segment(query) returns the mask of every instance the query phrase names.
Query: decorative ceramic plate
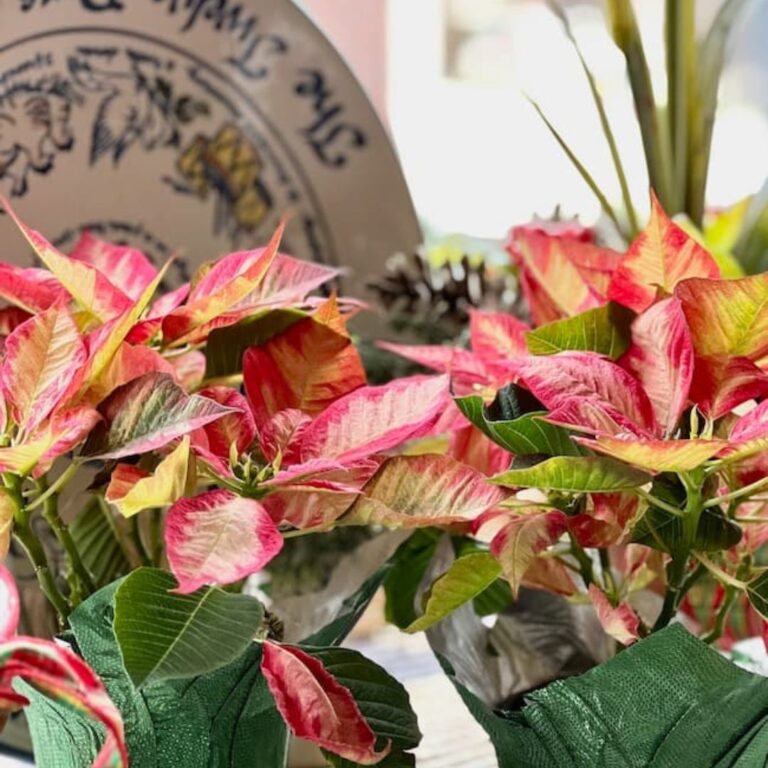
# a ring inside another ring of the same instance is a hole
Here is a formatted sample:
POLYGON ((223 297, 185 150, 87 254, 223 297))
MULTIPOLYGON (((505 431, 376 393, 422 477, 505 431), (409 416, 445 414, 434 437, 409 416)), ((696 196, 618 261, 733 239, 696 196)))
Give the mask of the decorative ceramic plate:
MULTIPOLYGON (((291 214, 283 249, 299 257, 349 268, 345 291, 356 292, 389 254, 416 246, 421 235, 398 162, 384 130, 359 85, 327 40, 290 0, 0 0, 0 190, 14 200, 23 217, 65 249, 73 245, 82 227, 103 238, 136 244, 157 260, 178 252, 176 280, 186 276, 192 266, 225 252, 265 243, 281 216, 291 214)), ((0 225, 6 258, 10 225, 0 225)), ((16 258, 30 258, 20 239, 16 258)))

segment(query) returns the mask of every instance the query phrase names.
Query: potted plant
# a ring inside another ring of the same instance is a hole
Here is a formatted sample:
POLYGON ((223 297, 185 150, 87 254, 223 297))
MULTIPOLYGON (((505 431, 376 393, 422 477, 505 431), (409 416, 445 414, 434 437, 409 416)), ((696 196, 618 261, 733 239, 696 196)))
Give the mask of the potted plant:
MULTIPOLYGON (((387 479, 389 493, 412 476, 411 458, 399 466, 398 446, 434 432, 450 401, 447 377, 417 376, 370 388, 345 322, 358 308, 354 302, 308 295, 335 275, 336 270, 295 260, 278 252, 280 230, 266 248, 231 254, 200 269, 190 284, 156 297, 164 275, 138 251, 84 237, 70 256, 61 253, 4 206, 38 257, 41 267, 2 266, 3 325, 0 553, 5 557, 11 538, 24 550, 58 619, 57 639, 15 636, 19 614, 18 595, 8 569, 0 570, 0 706, 5 715, 25 705, 39 766, 194 764, 285 764, 289 731, 320 746, 334 764, 409 763, 420 735, 404 689, 381 668, 340 645, 389 571, 385 551, 364 583, 309 627, 286 626, 246 589, 246 580, 277 556, 285 539, 330 530, 340 518, 366 526, 379 520, 412 526, 431 516, 395 504, 377 506, 375 492, 362 501, 362 489, 376 477, 387 479), (85 475, 88 487, 74 520, 63 520, 59 499, 85 475), (56 537, 63 563, 37 533, 41 523, 56 537)), ((453 483, 471 483, 489 506, 504 494, 469 467, 437 457, 453 483)), ((466 522, 459 504, 442 522, 466 522)))
POLYGON ((436 652, 472 710, 494 739, 501 765, 610 765, 610 755, 624 754, 638 766, 672 759, 693 737, 678 721, 689 708, 702 723, 716 720, 722 696, 733 696, 733 718, 697 745, 695 765, 762 765, 766 732, 759 724, 768 712, 767 681, 740 673, 705 647, 739 635, 738 624, 766 628, 768 575, 764 560, 766 487, 765 457, 768 380, 764 371, 767 274, 727 280, 713 257, 668 217, 654 196, 650 222, 623 254, 594 244, 592 232, 570 225, 523 226, 512 231, 508 247, 518 269, 532 325, 505 315, 475 312, 470 327, 471 348, 386 345, 389 350, 451 375, 458 408, 489 442, 480 453, 492 483, 510 494, 473 521, 474 538, 453 538, 446 554, 437 537, 404 554, 397 590, 421 596, 403 612, 394 593, 389 615, 407 631, 427 630, 436 652), (654 721, 643 720, 647 743, 633 727, 619 733, 605 720, 604 707, 621 705, 619 720, 665 697, 654 721), (531 692, 554 679, 580 673, 640 640, 636 648, 587 675, 531 692), (593 614, 617 646, 611 650, 587 622, 593 614), (676 627, 664 630, 679 614, 703 643, 676 627), (518 598, 521 589, 549 591, 554 599, 518 598), (490 630, 479 618, 488 613, 500 615, 490 630), (683 657, 691 660, 684 673, 674 666, 683 657), (501 575, 509 590, 498 589, 501 575))

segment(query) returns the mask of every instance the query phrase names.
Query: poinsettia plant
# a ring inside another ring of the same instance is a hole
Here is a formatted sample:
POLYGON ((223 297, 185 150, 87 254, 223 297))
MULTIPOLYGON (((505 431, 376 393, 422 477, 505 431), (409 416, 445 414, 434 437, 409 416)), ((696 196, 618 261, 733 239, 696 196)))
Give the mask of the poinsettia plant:
MULTIPOLYGON (((214 685, 240 702, 226 732, 215 712, 198 729, 209 739, 185 765, 207 765, 216 750, 235 749, 237 723, 262 716, 273 724, 259 737, 278 765, 285 761, 286 728, 324 748, 331 759, 374 765, 390 754, 407 763, 420 737, 404 689, 383 670, 353 652, 337 648, 385 575, 383 569, 355 603, 344 604, 327 627, 288 643, 280 620, 244 589, 248 577, 264 568, 281 550, 285 538, 326 531, 338 524, 410 526, 468 524, 504 495, 474 469, 450 458, 399 455, 410 442, 437 433, 451 403, 448 376, 415 376, 372 388, 346 326, 360 306, 352 301, 310 294, 337 275, 336 269, 298 261, 279 252, 281 226, 267 247, 230 254, 199 269, 190 283, 158 295, 167 274, 136 249, 104 243, 86 233, 68 256, 24 224, 5 201, 3 206, 35 253, 40 266, 0 265, 2 312, 0 554, 5 557, 13 539, 31 560, 42 591, 58 615, 64 648, 44 639, 14 638, 16 597, 3 570, 5 610, 0 658, 0 703, 6 712, 27 703, 33 737, 43 729, 52 738, 40 694, 51 694, 58 704, 92 712, 107 726, 107 734, 84 721, 78 764, 112 765, 141 764, 149 745, 176 738, 162 715, 174 700, 173 717, 200 715, 187 694, 196 686, 214 685), (75 519, 64 519, 59 500, 86 484, 75 519), (440 508, 428 507, 429 474, 447 491, 440 508), (43 525, 56 537, 56 553, 39 537, 43 525), (149 706, 150 721, 137 719, 138 699, 149 706), (236 698, 244 674, 250 687, 236 698)), ((40 766, 63 759, 42 751, 40 766)))
MULTIPOLYGON (((470 329, 471 348, 386 346, 416 362, 451 375, 458 408, 476 428, 474 452, 462 456, 468 463, 482 456, 480 467, 507 496, 472 521, 473 532, 490 550, 461 557, 433 583, 419 627, 424 628, 488 588, 502 573, 514 596, 523 585, 590 602, 606 632, 625 645, 667 625, 682 609, 695 629, 711 642, 731 634, 727 622, 735 605, 764 628, 768 612, 768 577, 763 556, 768 522, 765 512, 768 375, 765 371, 768 276, 724 279, 714 258, 667 216, 654 196, 649 224, 624 254, 595 244, 594 233, 571 223, 535 224, 513 229, 508 247, 519 274, 532 326, 505 315, 474 313, 470 329)), ((465 426, 456 424, 451 445, 466 446, 465 426)))

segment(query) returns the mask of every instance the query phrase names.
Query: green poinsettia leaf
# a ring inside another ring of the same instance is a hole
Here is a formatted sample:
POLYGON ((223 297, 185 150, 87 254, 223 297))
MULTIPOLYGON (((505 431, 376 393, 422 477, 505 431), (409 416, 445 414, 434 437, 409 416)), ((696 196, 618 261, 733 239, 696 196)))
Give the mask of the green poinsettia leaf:
MULTIPOLYGON (((679 551, 684 544, 682 518, 652 506, 638 522, 633 530, 632 542, 673 554, 679 551)), ((726 550, 738 544, 743 534, 738 524, 726 517, 719 508, 707 508, 702 511, 693 547, 695 551, 710 552, 726 550)))
MULTIPOLYGON (((684 556, 686 546, 683 535, 683 519, 661 508, 651 506, 633 528, 632 541, 677 556, 684 556)), ((742 534, 740 527, 734 521, 727 518, 718 507, 703 509, 699 522, 693 548, 698 551, 707 552, 726 550, 738 544, 742 534)), ((655 477, 650 491, 653 496, 681 510, 682 515, 686 502, 686 491, 676 474, 664 473, 655 477)))
POLYGON ((138 687, 157 681, 190 677, 209 672, 226 665, 246 651, 263 622, 264 608, 254 597, 230 593, 214 587, 205 587, 189 595, 170 592, 177 586, 172 574, 153 568, 140 568, 125 578, 116 590, 114 601, 114 630, 125 667, 133 683, 138 687))
POLYGON ((489 438, 507 450, 517 455, 541 454, 550 455, 581 455, 581 451, 564 428, 545 422, 540 418, 547 413, 538 402, 534 411, 520 413, 518 408, 512 409, 508 407, 511 399, 506 393, 509 387, 499 392, 493 404, 487 409, 481 396, 474 395, 457 398, 455 402, 464 415, 489 438))
POLYGON ((303 644, 318 646, 336 646, 342 643, 349 633, 354 627, 378 590, 386 580, 393 566, 390 560, 370 577, 351 595, 344 600, 336 613, 335 617, 326 625, 303 640, 303 644))
POLYGON ((70 527, 70 532, 81 555, 84 565, 93 576, 97 585, 107 584, 130 570, 130 564, 120 543, 118 529, 119 522, 115 520, 110 509, 98 498, 92 497, 75 519, 70 527))
POLYGON ((611 302, 604 306, 588 310, 578 315, 549 323, 526 333, 526 341, 529 351, 535 355, 549 355, 564 351, 589 351, 601 354, 613 359, 618 359, 628 348, 630 341, 630 327, 634 314, 631 310, 611 302))
POLYGON ((512 487, 532 487, 561 492, 601 492, 605 493, 636 488, 650 482, 651 476, 646 473, 612 459, 601 457, 583 457, 557 456, 525 468, 511 469, 490 479, 492 483, 512 487))
MULTIPOLYGON (((187 768, 239 768, 253 764, 255 754, 265 767, 284 768, 287 760, 288 731, 276 708, 261 671, 261 646, 253 643, 238 659, 210 674, 156 683, 137 690, 124 667, 113 629, 114 596, 122 581, 117 581, 94 594, 74 611, 70 618, 76 649, 103 680, 112 699, 121 711, 132 768, 160 768, 164 766, 183 766, 187 768)), ((91 763, 104 736, 86 722, 81 722, 65 704, 51 707, 44 695, 32 690, 27 711, 36 745, 36 764, 41 768, 80 768, 91 763)))
POLYGON ((613 768, 617 766, 711 766, 718 768, 763 768, 768 742, 768 679, 741 670, 714 650, 689 634, 681 625, 673 625, 641 641, 586 674, 559 681, 526 696, 528 704, 518 711, 494 712, 461 684, 451 666, 441 658, 444 668, 471 712, 493 741, 501 768, 613 768))
POLYGON ((411 624, 417 617, 415 605, 416 595, 423 577, 434 555, 442 533, 434 529, 423 529, 415 532, 398 549, 393 558, 393 563, 384 585, 386 599, 385 614, 387 621, 402 629, 411 624))
POLYGON ((497 580, 501 573, 501 567, 497 560, 488 552, 472 552, 456 559, 451 565, 448 571, 435 580, 427 594, 423 614, 405 628, 405 632, 412 633, 426 630, 458 608, 481 594, 497 580))
MULTIPOLYGON (((393 767, 410 765, 412 757, 408 753, 420 743, 421 735, 416 716, 412 709, 409 696, 404 687, 381 667, 353 650, 338 648, 320 648, 301 645, 303 650, 319 660, 330 674, 342 685, 350 690, 362 714, 377 737, 377 749, 381 749, 390 741, 392 749, 388 759, 378 764, 393 767)), ((325 753, 332 765, 342 768, 350 768, 356 764, 325 753)))
POLYGON ((768 622, 768 569, 766 569, 748 583, 746 587, 746 592, 750 602, 754 609, 768 622))
POLYGON ((206 378, 210 379, 224 377, 242 372, 243 364, 243 356, 248 347, 260 345, 306 317, 307 313, 296 309, 283 308, 262 311, 252 317, 233 325, 213 330, 209 335, 205 349, 206 367, 206 378))
POLYGON ((473 606, 476 614, 482 617, 495 615, 500 613, 506 609, 515 599, 508 581, 502 577, 491 583, 491 584, 473 600, 473 606))

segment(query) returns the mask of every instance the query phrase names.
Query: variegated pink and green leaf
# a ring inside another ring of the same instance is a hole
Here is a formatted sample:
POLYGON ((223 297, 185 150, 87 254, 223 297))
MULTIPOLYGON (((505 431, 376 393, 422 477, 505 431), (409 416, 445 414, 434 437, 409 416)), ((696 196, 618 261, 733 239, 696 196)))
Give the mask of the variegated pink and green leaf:
POLYGON ((0 711, 13 711, 27 704, 27 700, 12 688, 14 679, 21 679, 52 699, 88 716, 101 723, 106 731, 106 738, 91 768, 128 768, 129 763, 121 715, 109 697, 101 681, 85 663, 69 649, 50 641, 29 637, 14 637, 19 615, 19 600, 12 574, 0 563, 0 711))
POLYGON ((186 488, 190 466, 190 438, 186 437, 167 456, 162 459, 153 472, 148 472, 135 465, 118 464, 112 474, 104 497, 125 517, 131 517, 144 509, 164 507, 174 503, 183 496, 186 488))
POLYGON ((315 419, 302 434, 300 453, 303 461, 321 457, 335 459, 343 463, 352 462, 370 455, 395 448, 404 442, 428 434, 445 409, 450 405, 447 376, 432 377, 416 376, 399 380, 377 387, 363 387, 336 401, 315 419))
POLYGON ((226 415, 233 413, 234 409, 222 405, 213 400, 197 395, 188 395, 168 374, 152 372, 144 375, 115 390, 98 408, 103 420, 90 436, 84 448, 84 455, 96 458, 108 459, 146 453, 162 447, 177 439, 226 415))
POLYGON ((80 406, 70 409, 58 410, 45 422, 26 437, 24 441, 10 446, 0 448, 0 470, 22 475, 32 474, 36 478, 46 473, 57 459, 73 450, 83 442, 97 423, 101 420, 100 413, 87 406, 80 406))
POLYGON ((703 357, 746 357, 755 362, 768 354, 768 273, 731 280, 718 280, 694 278, 685 280, 676 287, 675 293, 680 301, 690 329, 696 355, 703 357))
POLYGON ((158 271, 147 257, 140 251, 132 247, 113 244, 100 240, 87 231, 82 233, 77 243, 69 255, 71 259, 87 264, 96 269, 113 285, 133 301, 137 301, 156 277, 158 271))
POLYGON ((0 204, 10 216, 38 257, 77 304, 77 312, 82 318, 83 326, 91 326, 105 322, 125 312, 132 304, 127 295, 115 287, 100 271, 89 264, 68 257, 58 251, 38 232, 23 223, 5 198, 0 197, 0 204))
POLYGON ((576 438, 580 443, 598 452, 651 472, 686 472, 695 469, 724 449, 729 444, 722 440, 707 440, 703 439, 679 440, 646 439, 631 435, 621 435, 617 436, 601 435, 594 439, 576 438))
POLYGON ((584 399, 596 406, 604 408, 610 413, 619 413, 631 430, 652 434, 658 429, 651 402, 639 381, 620 366, 594 353, 582 352, 565 352, 545 357, 530 356, 517 361, 515 369, 521 380, 540 402, 551 410, 555 410, 574 399, 584 399))
POLYGON ((631 345, 621 362, 640 382, 651 402, 656 420, 666 436, 673 434, 688 402, 688 397, 694 378, 694 351, 690 333, 679 299, 669 298, 652 306, 636 318, 631 328, 631 345))
POLYGON ((376 735, 362 714, 350 690, 329 673, 320 660, 297 647, 268 641, 263 644, 262 670, 279 712, 295 736, 309 741, 358 765, 373 765, 383 760, 390 751, 390 744, 381 750, 376 750, 376 735))
POLYGON ((512 230, 508 247, 520 270, 521 285, 534 323, 540 325, 580 313, 605 303, 609 281, 621 257, 617 252, 568 236, 554 236, 530 227, 519 227, 512 230))
POLYGON ((87 354, 84 342, 72 317, 64 306, 57 306, 34 316, 15 329, 5 341, 5 358, 0 369, 0 383, 12 416, 17 425, 27 433, 32 431, 47 418, 64 396, 86 360, 87 354))
POLYGON ((467 526, 501 502, 507 495, 504 491, 487 483, 486 477, 477 471, 447 456, 425 454, 425 455, 393 457, 384 462, 377 472, 365 486, 360 496, 342 521, 348 524, 382 525, 393 528, 408 528, 429 526, 467 526))
POLYGON ((768 373, 759 367, 747 357, 731 357, 722 355, 715 357, 696 357, 693 378, 690 391, 690 400, 707 416, 712 419, 717 419, 728 414, 736 408, 749 400, 763 398, 768 392, 768 373))
POLYGON ((640 621, 636 613, 627 603, 620 603, 615 606, 611 603, 607 595, 592 583, 588 590, 589 597, 595 609, 598 618, 605 632, 623 645, 627 646, 637 641, 640 637, 639 631, 640 621))
POLYGON ((204 338, 211 329, 236 322, 241 317, 231 313, 254 292, 265 278, 276 256, 284 228, 282 223, 276 231, 267 247, 257 251, 231 254, 220 259, 191 290, 189 298, 184 305, 172 311, 163 318, 162 327, 164 342, 178 346, 191 340, 204 338))
POLYGON ((540 513, 535 511, 528 514, 521 514, 513 517, 491 540, 491 552, 501 565, 504 576, 510 584, 513 594, 517 594, 528 571, 540 553, 556 542, 567 531, 565 515, 558 511, 540 513))
POLYGON ((46 270, 37 268, 24 268, 11 264, 2 263, 0 267, 0 296, 4 301, 32 314, 44 311, 55 305, 67 303, 70 299, 68 292, 51 273, 46 270))
POLYGON ((181 499, 172 506, 166 518, 165 537, 167 555, 171 570, 179 583, 178 591, 186 595, 205 585, 224 585, 236 582, 260 570, 278 554, 283 544, 283 539, 269 514, 260 503, 252 499, 241 498, 227 490, 211 490, 192 498, 181 499))
POLYGON ((198 391, 198 395, 218 403, 231 411, 220 418, 207 424, 202 427, 207 439, 207 446, 209 451, 222 460, 229 461, 231 454, 239 455, 247 451, 254 443, 257 433, 256 426, 247 401, 237 390, 226 387, 208 387, 198 391))

